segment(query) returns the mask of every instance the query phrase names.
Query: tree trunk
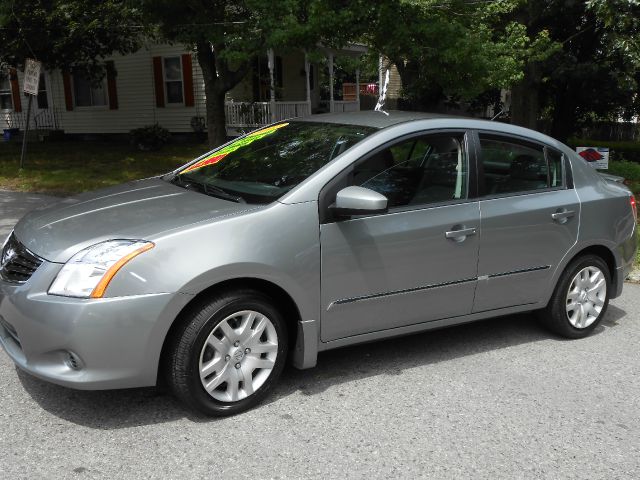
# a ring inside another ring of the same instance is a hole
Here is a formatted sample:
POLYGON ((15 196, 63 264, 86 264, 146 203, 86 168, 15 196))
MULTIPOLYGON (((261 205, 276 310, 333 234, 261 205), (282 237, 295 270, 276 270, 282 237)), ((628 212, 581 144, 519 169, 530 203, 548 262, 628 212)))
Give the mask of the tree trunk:
POLYGON ((511 88, 511 104, 510 111, 511 123, 517 125, 533 129, 537 129, 538 118, 539 114, 539 82, 537 68, 533 65, 528 65, 525 69, 523 81, 511 88))
POLYGON ((572 87, 567 85, 558 92, 555 96, 551 129, 551 136, 562 142, 566 143, 570 136, 575 133, 577 121, 577 100, 574 94, 572 94, 572 87))
POLYGON ((196 44, 198 62, 202 71, 205 86, 208 141, 211 149, 221 145, 227 141, 226 126, 225 101, 226 93, 239 83, 247 75, 249 68, 249 62, 242 62, 236 71, 230 70, 228 64, 217 57, 216 53, 224 49, 224 45, 218 45, 214 49, 208 41, 201 41, 196 44))
POLYGON ((209 145, 212 149, 227 142, 226 122, 225 101, 226 96, 224 92, 213 92, 206 95, 206 108, 207 128, 209 145))

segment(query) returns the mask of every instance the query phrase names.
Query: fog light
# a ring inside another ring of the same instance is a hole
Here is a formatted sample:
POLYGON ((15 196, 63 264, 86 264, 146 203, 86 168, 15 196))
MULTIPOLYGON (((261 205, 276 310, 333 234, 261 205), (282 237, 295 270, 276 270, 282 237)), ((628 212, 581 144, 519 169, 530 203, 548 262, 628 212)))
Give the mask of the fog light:
POLYGON ((69 368, 70 368, 77 371, 82 369, 83 365, 82 361, 78 355, 72 352, 68 351, 69 352, 66 352, 65 362, 69 368))

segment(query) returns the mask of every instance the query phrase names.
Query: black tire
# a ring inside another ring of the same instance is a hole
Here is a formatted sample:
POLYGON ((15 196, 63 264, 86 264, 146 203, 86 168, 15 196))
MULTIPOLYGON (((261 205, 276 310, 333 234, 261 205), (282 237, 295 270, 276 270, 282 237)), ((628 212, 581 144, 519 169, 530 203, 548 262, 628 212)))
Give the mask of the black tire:
POLYGON ((546 308, 538 312, 538 318, 549 330, 561 336, 572 339, 584 338, 590 334, 600 323, 604 317, 608 306, 611 288, 611 274, 608 266, 602 258, 596 255, 589 254, 574 259, 566 268, 559 280, 553 295, 546 308), (602 271, 606 284, 606 297, 601 310, 596 320, 588 326, 583 328, 576 328, 570 321, 567 312, 567 296, 574 277, 582 270, 588 267, 595 267, 602 271))
POLYGON ((169 387, 175 396, 191 408, 209 416, 225 416, 232 415, 248 410, 260 402, 277 382, 285 364, 288 347, 288 334, 284 319, 268 297, 259 292, 251 290, 237 290, 224 293, 196 305, 182 318, 169 343, 165 363, 165 375, 169 387), (261 386, 245 398, 231 402, 220 401, 214 398, 205 390, 199 374, 200 356, 208 337, 224 319, 233 314, 245 310, 256 311, 267 317, 275 329, 278 344, 275 362, 270 374, 261 386))

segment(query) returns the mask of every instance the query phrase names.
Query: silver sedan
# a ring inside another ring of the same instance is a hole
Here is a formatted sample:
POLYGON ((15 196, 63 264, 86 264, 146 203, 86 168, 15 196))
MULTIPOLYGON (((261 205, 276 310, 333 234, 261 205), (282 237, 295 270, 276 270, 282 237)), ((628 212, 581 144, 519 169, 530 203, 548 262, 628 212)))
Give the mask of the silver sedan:
POLYGON ((568 147, 540 133, 500 123, 399 112, 361 112, 350 114, 324 115, 278 123, 236 139, 169 174, 69 198, 26 215, 3 245, 0 270, 0 343, 19 367, 42 379, 73 388, 100 389, 152 386, 164 381, 186 404, 208 415, 234 414, 257 404, 275 384, 288 357, 297 368, 313 368, 319 351, 524 311, 538 311, 541 322, 559 335, 576 339, 590 334, 602 319, 610 299, 620 295, 636 251, 636 204, 627 187, 602 177, 568 147))

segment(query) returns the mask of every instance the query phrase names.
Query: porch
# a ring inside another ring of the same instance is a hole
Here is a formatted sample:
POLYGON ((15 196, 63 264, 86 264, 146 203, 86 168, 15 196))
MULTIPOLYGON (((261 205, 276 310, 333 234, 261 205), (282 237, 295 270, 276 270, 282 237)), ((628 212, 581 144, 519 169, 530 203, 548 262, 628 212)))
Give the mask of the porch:
POLYGON ((314 113, 360 111, 359 68, 352 71, 349 81, 335 77, 335 56, 338 54, 352 57, 360 55, 366 51, 362 46, 351 46, 339 51, 325 49, 321 59, 316 55, 314 62, 306 52, 290 52, 278 57, 273 49, 268 50, 266 56, 257 60, 253 66, 251 74, 246 77, 244 82, 236 87, 229 93, 225 108, 227 133, 232 136, 278 121, 308 116, 314 113))

